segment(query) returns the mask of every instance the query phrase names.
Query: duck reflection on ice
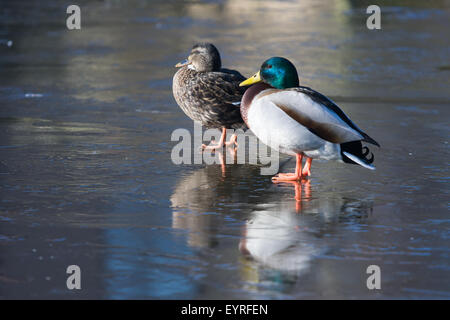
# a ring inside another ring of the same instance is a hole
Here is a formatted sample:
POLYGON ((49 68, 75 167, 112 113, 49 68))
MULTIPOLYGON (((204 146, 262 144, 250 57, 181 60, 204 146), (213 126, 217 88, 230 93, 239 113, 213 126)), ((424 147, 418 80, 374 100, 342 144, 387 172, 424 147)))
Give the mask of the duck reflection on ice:
POLYGON ((295 204, 296 212, 298 213, 301 211, 302 207, 302 200, 307 201, 311 200, 311 189, 310 180, 302 180, 301 182, 299 181, 292 181, 274 182, 275 184, 284 185, 293 185, 295 194, 295 204), (304 190, 304 195, 302 199, 302 196, 302 190, 304 190))
MULTIPOLYGON (((226 169, 225 158, 223 153, 220 149, 213 151, 218 155, 221 167, 221 169, 222 177, 225 178, 226 176, 226 169)), ((226 146, 226 152, 231 156, 227 158, 227 161, 233 160, 233 164, 236 163, 237 157, 237 147, 232 147, 228 146, 227 148, 226 146)))
MULTIPOLYGON (((215 165, 211 165, 195 170, 184 176, 178 182, 170 199, 172 208, 172 228, 188 230, 188 244, 193 247, 214 247, 217 243, 217 238, 220 229, 228 222, 224 221, 225 216, 241 222, 251 210, 258 202, 272 183, 267 177, 260 178, 260 167, 255 165, 226 165, 222 163, 220 169, 215 165)), ((236 230, 236 236, 239 236, 239 230, 236 230)))
POLYGON ((193 171, 182 177, 177 184, 171 197, 172 209, 172 225, 174 229, 182 229, 187 231, 187 242, 190 247, 201 249, 212 249, 224 257, 223 263, 234 265, 241 271, 239 277, 247 284, 257 287, 261 284, 277 284, 287 285, 296 283, 299 276, 308 271, 311 264, 316 262, 315 258, 328 251, 333 244, 329 239, 339 230, 338 224, 365 217, 371 209, 372 202, 346 198, 331 191, 318 193, 319 186, 308 180, 275 184, 265 176, 260 176, 260 166, 242 165, 226 165, 226 178, 222 174, 217 165, 210 165, 193 171))
MULTIPOLYGON (((327 239, 334 231, 336 225, 343 220, 354 218, 355 213, 360 217, 367 214, 371 209, 372 203, 349 199, 332 195, 315 197, 311 190, 311 184, 309 180, 300 182, 289 182, 295 188, 295 201, 279 201, 268 204, 262 209, 253 211, 243 230, 243 236, 239 244, 239 249, 242 254, 241 274, 243 279, 249 283, 258 284, 265 283, 292 284, 296 282, 297 278, 308 270, 314 258, 328 251, 330 244, 327 239)), ((282 183, 278 187, 289 187, 288 184, 282 183)))

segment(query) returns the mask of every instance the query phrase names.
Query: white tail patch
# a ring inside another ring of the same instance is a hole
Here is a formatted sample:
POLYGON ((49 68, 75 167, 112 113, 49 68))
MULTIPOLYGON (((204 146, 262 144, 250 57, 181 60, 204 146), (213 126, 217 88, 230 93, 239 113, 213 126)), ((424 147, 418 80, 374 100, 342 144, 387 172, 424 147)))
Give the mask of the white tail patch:
POLYGON ((376 168, 372 165, 365 163, 364 161, 357 157, 356 156, 344 151, 343 154, 353 161, 362 166, 366 168, 371 170, 375 170, 376 168))

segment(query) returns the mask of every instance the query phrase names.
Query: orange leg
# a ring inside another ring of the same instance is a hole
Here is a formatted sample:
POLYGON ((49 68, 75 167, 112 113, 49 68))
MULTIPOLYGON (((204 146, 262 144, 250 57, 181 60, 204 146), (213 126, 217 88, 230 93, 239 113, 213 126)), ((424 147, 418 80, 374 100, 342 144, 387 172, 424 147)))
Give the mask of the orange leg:
POLYGON ((218 144, 214 144, 212 143, 209 145, 202 144, 202 150, 214 150, 223 148, 224 145, 228 146, 231 145, 235 144, 237 147, 237 135, 235 134, 232 135, 229 142, 225 142, 227 133, 226 132, 226 127, 222 128, 222 133, 218 144))
POLYGON ((306 157, 306 160, 304 168, 303 166, 302 175, 305 176, 310 176, 311 174, 311 170, 312 158, 310 158, 306 157))
POLYGON ((302 179, 302 160, 303 156, 297 153, 296 158, 296 168, 295 173, 280 173, 272 178, 272 181, 276 183, 276 182, 289 181, 297 181, 302 179))
POLYGON ((238 146, 237 139, 237 135, 234 133, 233 133, 229 141, 224 143, 226 144, 224 145, 229 146, 236 145, 236 147, 238 146))

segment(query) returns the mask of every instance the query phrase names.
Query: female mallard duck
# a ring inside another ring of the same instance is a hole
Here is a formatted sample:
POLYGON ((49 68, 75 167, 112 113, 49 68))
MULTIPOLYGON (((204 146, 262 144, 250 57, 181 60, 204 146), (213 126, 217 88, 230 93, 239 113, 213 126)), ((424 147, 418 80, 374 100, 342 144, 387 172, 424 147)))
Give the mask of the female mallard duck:
POLYGON ((296 156, 296 173, 279 174, 273 177, 273 181, 291 181, 300 180, 303 176, 310 175, 312 159, 339 160, 348 163, 357 164, 374 171, 373 160, 373 155, 368 159, 369 148, 361 146, 363 141, 379 146, 379 144, 360 129, 349 119, 339 107, 326 97, 308 87, 299 86, 298 74, 294 65, 285 58, 274 57, 265 61, 262 65, 259 72, 240 84, 242 86, 263 82, 250 87, 245 93, 241 102, 241 114, 247 125, 260 140, 274 149, 284 153, 296 156), (306 156, 306 162, 302 171, 302 157, 306 156))
POLYGON ((220 148, 224 145, 236 144, 236 135, 233 135, 229 142, 226 142, 226 128, 235 129, 246 128, 245 124, 242 118, 239 110, 234 103, 241 101, 245 88, 240 87, 239 83, 246 79, 239 72, 221 68, 221 61, 219 53, 217 49, 213 44, 207 43, 201 43, 194 45, 188 58, 184 61, 177 64, 181 69, 177 71, 173 78, 173 94, 176 101, 185 114, 195 121, 207 127, 218 128, 222 128, 222 134, 218 144, 208 146, 202 145, 202 149, 216 149, 220 148))

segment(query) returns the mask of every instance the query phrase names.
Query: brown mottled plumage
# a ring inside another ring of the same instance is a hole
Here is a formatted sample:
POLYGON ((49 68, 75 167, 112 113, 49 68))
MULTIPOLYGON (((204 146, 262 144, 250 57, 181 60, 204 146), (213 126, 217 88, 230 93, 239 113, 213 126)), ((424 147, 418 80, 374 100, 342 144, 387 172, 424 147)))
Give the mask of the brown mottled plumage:
POLYGON ((232 129, 247 128, 241 116, 239 106, 232 103, 240 102, 246 88, 239 87, 239 83, 246 79, 239 72, 221 68, 221 62, 219 53, 214 45, 207 43, 201 43, 194 46, 191 51, 188 60, 177 65, 180 69, 176 73, 173 78, 173 94, 176 101, 185 114, 195 121, 209 128, 230 128, 232 129))

